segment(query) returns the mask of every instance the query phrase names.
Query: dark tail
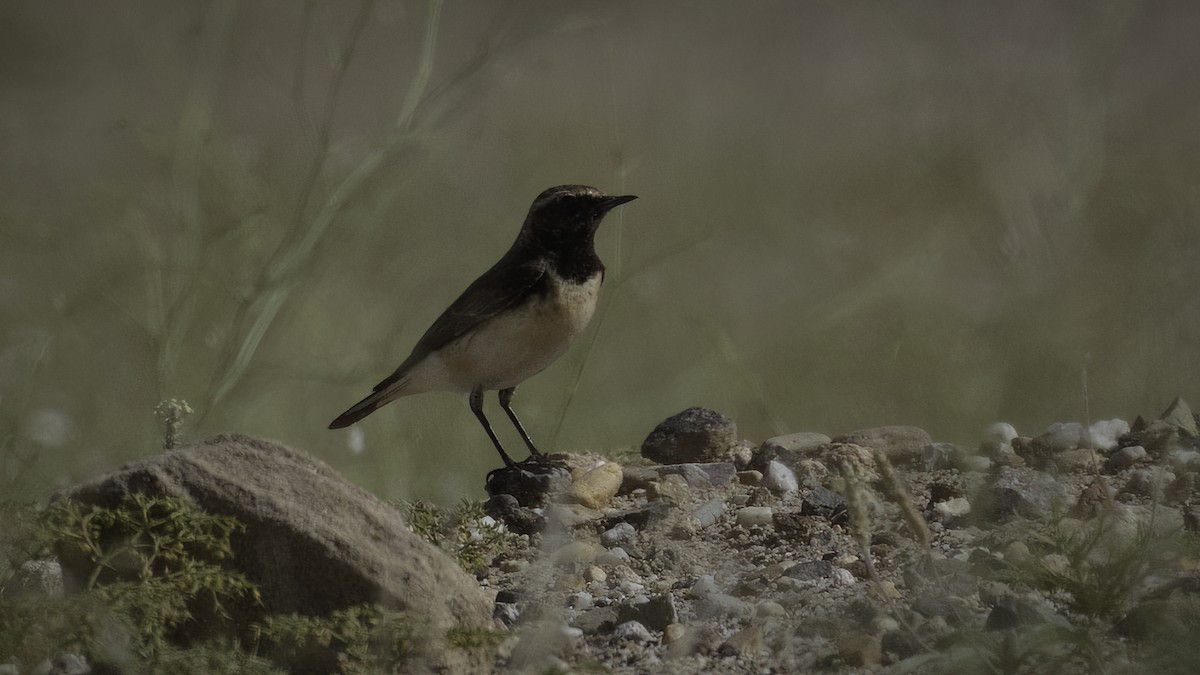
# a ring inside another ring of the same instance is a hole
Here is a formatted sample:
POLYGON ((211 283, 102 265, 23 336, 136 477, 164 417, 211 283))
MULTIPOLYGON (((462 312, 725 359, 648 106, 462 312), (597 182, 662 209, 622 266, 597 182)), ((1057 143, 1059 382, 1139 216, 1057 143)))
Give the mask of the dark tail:
POLYGON ((339 416, 329 425, 328 429, 338 429, 350 426, 372 413, 380 407, 391 401, 386 391, 376 391, 353 406, 339 416))

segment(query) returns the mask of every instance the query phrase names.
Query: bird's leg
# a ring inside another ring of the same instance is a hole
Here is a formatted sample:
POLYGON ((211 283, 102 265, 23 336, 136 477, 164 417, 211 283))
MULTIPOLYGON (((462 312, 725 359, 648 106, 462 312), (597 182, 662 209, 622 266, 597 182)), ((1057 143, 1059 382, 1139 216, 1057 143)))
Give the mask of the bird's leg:
POLYGON ((493 430, 483 411, 483 390, 477 386, 470 394, 469 403, 471 409, 484 428, 488 436, 492 441, 507 467, 512 467, 516 464, 505 451, 493 430))
POLYGON ((498 395, 500 404, 518 431, 534 458, 542 459, 546 456, 538 450, 511 407, 511 402, 515 391, 515 387, 500 390, 498 395))

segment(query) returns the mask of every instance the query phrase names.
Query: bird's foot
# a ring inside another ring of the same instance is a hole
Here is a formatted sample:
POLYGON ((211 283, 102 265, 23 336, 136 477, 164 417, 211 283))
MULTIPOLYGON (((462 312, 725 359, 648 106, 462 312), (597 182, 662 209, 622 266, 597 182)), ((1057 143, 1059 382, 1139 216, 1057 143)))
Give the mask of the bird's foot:
POLYGON ((486 479, 485 488, 489 496, 508 494, 514 496, 522 506, 539 506, 545 503, 547 495, 564 489, 569 486, 570 475, 565 463, 541 455, 528 458, 511 466, 507 466, 490 471, 486 479))

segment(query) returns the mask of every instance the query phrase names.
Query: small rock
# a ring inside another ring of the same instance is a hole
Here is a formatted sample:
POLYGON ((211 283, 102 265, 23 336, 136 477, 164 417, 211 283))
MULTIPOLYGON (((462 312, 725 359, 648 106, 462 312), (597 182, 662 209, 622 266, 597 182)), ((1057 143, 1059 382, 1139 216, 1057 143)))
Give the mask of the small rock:
POLYGON ((1045 473, 1025 468, 1000 467, 996 473, 989 490, 990 502, 990 512, 996 516, 1014 514, 1033 519, 1039 519, 1049 516, 1056 507, 1067 508, 1073 505, 1073 501, 1064 486, 1045 473))
POLYGON ((737 443, 728 453, 728 457, 738 469, 743 469, 747 468, 753 459, 756 448, 754 444, 748 441, 742 440, 737 443))
POLYGON ((1177 397, 1160 416, 1159 420, 1168 424, 1184 432, 1193 437, 1200 436, 1195 417, 1187 403, 1181 398, 1177 397))
POLYGON ((1200 482, 1197 477, 1197 473, 1193 472, 1188 472, 1179 475, 1175 480, 1170 483, 1164 491, 1164 496, 1168 503, 1175 504, 1182 504, 1187 502, 1197 491, 1197 487, 1200 482))
POLYGON ((801 515, 809 515, 823 517, 835 524, 840 524, 848 521, 847 508, 845 497, 824 487, 817 487, 804 496, 801 507, 801 515))
POLYGON ((1086 431, 1082 424, 1075 422, 1065 423, 1060 422, 1051 424, 1039 437, 1033 439, 1053 452, 1060 452, 1075 449, 1085 444, 1086 431))
POLYGON ((737 475, 739 484, 752 486, 760 484, 763 479, 763 473, 757 470, 746 470, 744 471, 739 471, 737 475))
POLYGON ((598 509, 604 507, 615 496, 621 485, 623 475, 621 466, 615 462, 609 461, 603 461, 595 466, 582 472, 571 484, 567 494, 569 499, 592 509, 598 509))
POLYGON ((784 607, 775 601, 769 600, 765 600, 758 603, 755 607, 754 616, 755 620, 761 622, 773 618, 785 617, 787 613, 784 607))
POLYGON ((823 485, 829 477, 830 470, 825 464, 819 461, 818 460, 804 460, 793 466, 794 470, 800 485, 810 489, 814 489, 823 485))
POLYGON ((637 530, 631 525, 625 522, 619 522, 611 528, 601 533, 599 538, 602 546, 610 549, 618 546, 626 548, 632 547, 637 542, 637 530))
POLYGON ((664 628, 663 643, 665 646, 679 641, 686 635, 686 630, 684 626, 678 623, 673 623, 668 625, 664 628))
POLYGON ((581 541, 573 541, 563 546, 553 553, 552 558, 557 565, 564 566, 572 565, 578 563, 590 563, 595 560, 598 552, 595 546, 589 543, 581 541))
POLYGON ((1014 540, 1005 547, 1004 556, 1005 560, 1011 563, 1022 564, 1029 561, 1032 556, 1027 544, 1019 540, 1014 540))
POLYGON ((670 475, 677 475, 682 476, 689 487, 698 488, 727 485, 733 482, 737 469, 733 463, 726 461, 718 462, 672 464, 654 468, 661 478, 670 475))
POLYGON ((957 497, 946 501, 940 502, 934 505, 933 510, 943 522, 950 521, 964 516, 970 513, 971 507, 970 502, 966 499, 961 497, 957 497))
POLYGON ((667 626, 678 622, 678 616, 673 597, 669 592, 651 597, 646 603, 622 605, 618 610, 618 622, 636 621, 652 630, 665 630, 667 626))
POLYGON ((647 628, 637 621, 627 621, 616 626, 612 634, 613 640, 625 640, 643 643, 652 641, 653 637, 647 628))
POLYGON ((680 506, 692 500, 692 494, 683 477, 678 475, 668 475, 657 481, 651 482, 647 489, 647 500, 663 502, 675 506, 680 506))
POLYGON ((535 463, 529 462, 494 470, 488 474, 484 487, 490 498, 503 493, 515 497, 522 507, 538 507, 545 503, 547 495, 563 493, 569 489, 570 481, 570 473, 565 467, 554 463, 535 463))
POLYGON ((585 634, 594 635, 607 632, 617 624, 617 611, 615 607, 609 606, 605 607, 596 607, 579 613, 574 620, 574 626, 584 631, 585 634))
POLYGON ((837 640, 838 654, 846 664, 855 667, 865 667, 879 665, 882 659, 882 645, 879 637, 865 634, 856 634, 842 637, 837 640))
POLYGON ((1103 458, 1094 450, 1089 448, 1081 447, 1076 449, 1063 451, 1053 456, 1052 462, 1061 472, 1095 472, 1103 463, 1103 458))
POLYGON ((803 539, 809 536, 813 528, 812 517, 793 512, 773 512, 773 524, 777 533, 790 539, 803 539))
POLYGON ((555 504, 547 504, 543 511, 544 517, 547 527, 553 531, 558 530, 568 530, 591 522, 598 516, 598 512, 581 504, 555 504))
MULTIPOLYGON (((986 458, 998 466, 1017 467, 1024 466, 1025 461, 1016 451, 1012 445, 1006 443, 994 446, 981 446, 981 452, 986 452, 986 458)), ((1020 442, 1022 439, 1015 439, 1014 442, 1020 442)))
POLYGON ((918 463, 922 460, 924 449, 932 443, 930 435, 923 429, 913 426, 883 426, 854 431, 834 438, 832 443, 853 444, 882 451, 893 464, 918 463))
POLYGON ((663 421, 650 433, 641 446, 641 456, 661 464, 675 464, 693 462, 719 461, 738 442, 736 424, 726 416, 705 408, 694 407, 685 410, 663 421))
POLYGON ((1088 427, 1085 437, 1088 446, 1097 449, 1109 451, 1117 447, 1120 438, 1131 430, 1128 422, 1118 419, 1096 421, 1088 427))
POLYGON ((618 494, 628 494, 638 489, 644 489, 648 488, 650 482, 659 480, 659 475, 654 466, 622 466, 622 484, 618 494))
POLYGON ((890 600, 897 600, 904 596, 903 595, 892 580, 884 580, 876 585, 877 593, 890 600))
POLYGON ((743 618, 751 615, 753 611, 752 607, 743 601, 731 595, 723 593, 711 593, 697 599, 694 604, 694 610, 698 618, 705 619, 714 619, 725 617, 743 618))
POLYGON ((520 613, 517 605, 513 603, 509 603, 495 602, 493 612, 493 618, 499 620, 506 626, 510 626, 514 624, 519 617, 520 613))
POLYGON ((31 671, 50 675, 90 675, 94 671, 84 655, 73 652, 60 652, 51 659, 43 662, 42 667, 31 671))
POLYGON ((692 513, 701 528, 707 528, 714 524, 724 513, 726 507, 723 499, 719 498, 714 498, 697 507, 692 513))
POLYGON ((984 472, 989 471, 993 463, 991 459, 985 456, 964 454, 959 457, 957 467, 960 471, 967 472, 984 472))
POLYGON ((762 629, 760 625, 752 625, 738 631, 725 640, 717 649, 717 653, 722 656, 753 656, 762 651, 763 643, 762 629))
POLYGON ((956 483, 946 481, 936 480, 928 484, 930 495, 930 502, 935 504, 939 502, 943 502, 956 497, 965 496, 962 487, 956 483))
POLYGON ((958 467, 961 457, 965 454, 962 449, 951 443, 935 442, 926 446, 922 452, 922 463, 925 470, 930 471, 944 470, 958 467))
POLYGON ((1184 449, 1180 448, 1172 451, 1167 455, 1167 462, 1170 467, 1179 472, 1195 471, 1200 470, 1200 451, 1184 449))
POLYGON ((983 441, 1001 444, 1009 444, 1019 436, 1013 425, 1003 422, 997 422, 988 427, 983 434, 983 441))
POLYGON ((1131 467, 1135 465, 1149 462, 1151 458, 1145 448, 1139 445, 1120 448, 1111 454, 1108 459, 1106 467, 1109 472, 1117 472, 1131 467))
POLYGON ((607 577, 607 573, 599 567, 595 565, 590 565, 584 572, 582 576, 585 581, 592 582, 604 582, 607 577))
POLYGON ((1165 488, 1176 479, 1176 475, 1164 467, 1160 466, 1152 466, 1144 469, 1137 469, 1131 472, 1124 488, 1125 493, 1147 497, 1162 498, 1165 493, 1165 488))
POLYGON ((798 491, 799 487, 799 482, 795 473, 780 461, 772 460, 767 465, 763 486, 778 495, 786 497, 798 491))
POLYGON ((757 525, 761 526, 770 524, 772 522, 773 510, 771 507, 759 506, 749 506, 738 510, 735 517, 738 525, 746 528, 757 525))
POLYGON ((485 513, 506 525, 508 529, 518 534, 532 534, 541 530, 544 524, 544 518, 530 508, 521 506, 516 498, 508 494, 499 494, 489 498, 484 505, 485 513))
POLYGON ((831 577, 835 586, 848 587, 856 584, 857 580, 853 573, 849 570, 841 567, 835 567, 831 573, 831 577))
POLYGON ((599 554, 595 561, 597 564, 613 567, 623 564, 627 564, 630 559, 628 552, 624 549, 620 547, 615 547, 599 554))
POLYGON ((568 596, 567 603, 568 607, 580 610, 586 610, 593 607, 594 603, 592 594, 585 591, 579 591, 568 596))
POLYGON ((518 573, 528 568, 529 562, 524 559, 507 559, 502 561, 499 566, 502 573, 518 573))
POLYGON ((609 515, 601 521, 604 527, 610 528, 621 522, 629 523, 636 529, 641 530, 664 519, 670 510, 670 506, 662 502, 650 502, 644 505, 632 508, 609 515))
POLYGON ((0 587, 4 600, 11 602, 51 599, 62 597, 64 592, 62 567, 58 561, 53 559, 38 559, 23 562, 7 585, 0 587))
POLYGON ((811 458, 811 452, 820 446, 831 443, 830 437, 823 434, 812 432, 798 432, 790 434, 769 438, 762 443, 751 463, 753 467, 764 471, 768 463, 772 461, 779 461, 788 467, 793 467, 801 461, 811 458))

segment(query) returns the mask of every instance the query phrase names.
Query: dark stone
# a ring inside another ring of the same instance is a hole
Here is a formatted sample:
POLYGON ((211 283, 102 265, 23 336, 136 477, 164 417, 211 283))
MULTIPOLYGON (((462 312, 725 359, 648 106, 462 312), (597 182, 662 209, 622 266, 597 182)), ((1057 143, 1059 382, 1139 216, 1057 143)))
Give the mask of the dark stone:
POLYGON ((658 631, 664 630, 667 625, 678 622, 678 616, 672 595, 667 593, 652 597, 648 602, 637 604, 629 604, 621 605, 618 610, 617 622, 637 621, 651 630, 658 631))
POLYGON ((650 483, 661 479, 657 471, 658 467, 642 466, 622 466, 622 483, 618 494, 628 494, 637 489, 647 489, 650 483))
MULTIPOLYGON (((278 443, 235 434, 210 438, 124 465, 113 472, 63 491, 58 497, 109 508, 116 506, 131 492, 175 497, 213 514, 235 517, 247 530, 232 537, 233 558, 227 563, 259 587, 262 605, 256 612, 318 616, 370 602, 410 612, 439 634, 452 627, 480 630, 492 627, 492 605, 471 577, 443 552, 408 529, 400 512, 335 473, 329 466, 311 456, 278 443)), ((429 662, 412 662, 413 669, 452 672, 489 672, 493 659, 482 649, 437 649, 428 655, 429 662)), ((86 579, 92 568, 91 562, 60 554, 66 581, 86 579)))
POLYGON ((956 497, 961 497, 965 495, 958 486, 950 483, 939 481, 929 483, 930 497, 930 503, 934 504, 946 501, 956 497))
POLYGON ((641 447, 642 456, 661 464, 675 464, 718 461, 738 442, 736 424, 729 418, 719 413, 705 408, 694 407, 685 410, 663 421, 648 435, 641 447))
POLYGON ((517 605, 511 603, 495 602, 493 612, 493 618, 500 621, 506 626, 511 626, 516 622, 520 615, 520 611, 517 605))
POLYGON ((783 512, 775 511, 772 516, 774 528, 779 535, 791 539, 798 540, 808 538, 813 527, 811 516, 804 516, 797 512, 783 512))
POLYGON ((535 508, 545 504, 549 495, 564 492, 571 484, 569 469, 562 462, 546 461, 526 461, 514 465, 494 470, 487 475, 485 486, 486 492, 490 497, 505 494, 515 497, 521 506, 535 508))
POLYGON ((642 530, 664 519, 670 510, 670 505, 661 501, 653 501, 641 506, 632 508, 609 515, 599 521, 604 529, 608 529, 622 522, 628 523, 637 529, 642 530))
POLYGON ((618 623, 617 608, 610 606, 590 609, 581 613, 575 618, 573 625, 588 634, 610 633, 618 623))
POLYGON ((986 512, 993 517, 999 517, 1016 514, 1026 518, 1037 519, 1049 516, 1055 508, 1065 510, 1074 504, 1064 486, 1045 473, 1027 468, 999 467, 985 496, 984 505, 986 512))
POLYGON ((485 513, 495 519, 504 523, 509 529, 518 534, 533 534, 542 530, 545 524, 545 518, 529 508, 522 507, 514 496, 506 494, 499 494, 488 499, 484 504, 485 513))
POLYGON ((882 635, 881 642, 882 651, 898 659, 904 659, 924 652, 924 646, 918 636, 908 629, 888 631, 882 635))
POLYGON ((801 506, 801 515, 819 516, 825 518, 834 524, 843 524, 848 522, 847 504, 843 495, 823 487, 819 486, 804 496, 801 506))
POLYGON ((495 602, 513 604, 525 601, 528 595, 520 589, 512 588, 510 589, 503 589, 497 592, 495 602))

